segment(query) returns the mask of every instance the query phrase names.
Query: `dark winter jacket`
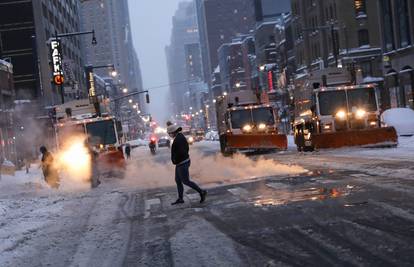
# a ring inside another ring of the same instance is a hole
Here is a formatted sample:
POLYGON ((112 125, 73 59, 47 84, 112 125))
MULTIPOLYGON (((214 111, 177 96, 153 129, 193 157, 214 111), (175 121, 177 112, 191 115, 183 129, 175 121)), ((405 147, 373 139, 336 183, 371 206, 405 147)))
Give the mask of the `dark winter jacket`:
POLYGON ((182 133, 178 133, 173 142, 171 150, 171 159, 173 164, 178 165, 188 160, 189 158, 189 146, 186 138, 182 133))
POLYGON ((128 144, 125 148, 125 152, 127 156, 129 156, 131 152, 131 148, 128 144))

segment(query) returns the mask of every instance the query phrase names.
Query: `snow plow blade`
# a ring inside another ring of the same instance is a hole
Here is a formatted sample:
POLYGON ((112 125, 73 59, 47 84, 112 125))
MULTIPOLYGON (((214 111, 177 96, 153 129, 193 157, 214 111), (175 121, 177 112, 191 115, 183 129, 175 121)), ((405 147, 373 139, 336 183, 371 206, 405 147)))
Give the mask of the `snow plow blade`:
POLYGON ((385 128, 366 129, 360 130, 354 130, 341 132, 318 134, 312 135, 312 140, 313 144, 316 149, 321 148, 336 148, 356 146, 376 147, 393 146, 398 145, 398 138, 397 133, 394 127, 387 127, 385 128))
POLYGON ((287 136, 280 134, 250 134, 248 135, 228 135, 226 138, 227 143, 227 147, 234 149, 274 149, 287 150, 287 136))
POLYGON ((123 152, 118 150, 119 151, 111 151, 104 153, 100 154, 98 158, 98 166, 102 173, 107 173, 123 171, 126 167, 126 162, 124 157, 123 152))

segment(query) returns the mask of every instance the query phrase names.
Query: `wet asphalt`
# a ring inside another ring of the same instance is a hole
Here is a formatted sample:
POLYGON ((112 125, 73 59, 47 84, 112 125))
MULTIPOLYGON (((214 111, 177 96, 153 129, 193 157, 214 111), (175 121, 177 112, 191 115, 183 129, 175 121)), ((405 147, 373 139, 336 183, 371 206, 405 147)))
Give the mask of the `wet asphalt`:
MULTIPOLYGON (((411 168, 412 162, 373 162, 369 160, 360 160, 367 168, 353 168, 330 167, 330 162, 340 161, 346 164, 346 160, 318 154, 300 155, 293 151, 282 153, 259 155, 288 164, 301 164, 309 171, 303 174, 291 176, 264 177, 227 184, 214 183, 208 185, 208 196, 206 204, 199 204, 197 194, 190 190, 186 192, 185 204, 178 206, 170 206, 176 197, 175 188, 160 188, 133 194, 135 219, 131 225, 130 244, 123 266, 393 266, 414 266, 414 181, 407 177, 397 178, 366 171, 379 166, 389 169, 411 168)), ((160 162, 169 161, 169 151, 163 148, 154 159, 160 162)), ((210 155, 218 152, 206 146, 203 152, 210 155)), ((351 165, 357 159, 349 159, 351 165)), ((258 155, 250 155, 253 159, 258 155)))

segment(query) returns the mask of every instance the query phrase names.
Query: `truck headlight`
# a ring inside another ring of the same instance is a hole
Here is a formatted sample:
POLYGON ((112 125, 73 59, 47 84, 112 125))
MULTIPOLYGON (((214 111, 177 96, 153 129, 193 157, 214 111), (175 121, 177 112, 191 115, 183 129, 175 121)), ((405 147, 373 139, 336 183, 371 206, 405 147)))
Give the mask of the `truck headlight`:
POLYGON ((330 124, 325 124, 323 127, 324 130, 331 130, 331 126, 333 125, 330 124))
POLYGON ((342 110, 341 110, 337 112, 335 116, 339 119, 344 120, 346 119, 346 112, 342 110))
POLYGON ((262 131, 266 129, 266 124, 262 123, 258 125, 258 129, 262 131))
POLYGON ((243 125, 243 129, 242 127, 243 131, 247 132, 251 132, 252 130, 252 126, 248 124, 244 126, 243 125))
POLYGON ((366 113, 367 112, 363 109, 358 109, 356 112, 356 118, 359 119, 363 119, 365 117, 366 113))

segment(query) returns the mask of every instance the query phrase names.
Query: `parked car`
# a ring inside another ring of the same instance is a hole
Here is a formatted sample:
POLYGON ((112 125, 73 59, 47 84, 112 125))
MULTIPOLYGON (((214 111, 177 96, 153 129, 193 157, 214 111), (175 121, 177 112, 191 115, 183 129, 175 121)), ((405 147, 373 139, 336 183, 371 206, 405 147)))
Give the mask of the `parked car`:
POLYGON ((385 125, 389 126, 393 126, 396 130, 399 136, 410 136, 414 135, 414 110, 413 110, 409 108, 393 108, 385 111, 381 116, 382 121, 385 125))
POLYGON ((205 134, 204 130, 197 130, 195 133, 195 141, 198 142, 203 141, 205 138, 205 134))
POLYGON ((170 148, 171 146, 171 141, 169 137, 165 136, 161 137, 160 137, 158 141, 158 147, 166 147, 170 148))
POLYGON ((217 131, 210 131, 206 133, 205 139, 211 141, 219 141, 219 136, 217 131))

